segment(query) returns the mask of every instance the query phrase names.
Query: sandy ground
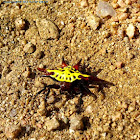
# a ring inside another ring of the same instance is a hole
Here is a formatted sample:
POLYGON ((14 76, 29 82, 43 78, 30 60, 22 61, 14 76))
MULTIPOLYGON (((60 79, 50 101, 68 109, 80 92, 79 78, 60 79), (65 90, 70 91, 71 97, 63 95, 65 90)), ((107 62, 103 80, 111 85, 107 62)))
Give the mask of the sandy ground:
POLYGON ((44 3, 43 1, 37 2, 21 2, 13 3, 1 1, 0 4, 0 140, 10 139, 21 140, 96 140, 100 139, 127 140, 134 139, 138 140, 140 136, 140 54, 140 1, 138 0, 120 0, 108 1, 115 12, 115 15, 100 15, 96 9, 98 5, 99 1, 93 0, 59 0, 49 0, 44 3), (93 96, 87 94, 82 97, 83 103, 81 106, 82 110, 79 114, 76 111, 76 105, 79 98, 79 94, 71 99, 67 98, 65 94, 60 94, 60 89, 51 89, 46 103, 44 99, 46 95, 42 94, 33 99, 37 92, 44 87, 43 83, 50 84, 57 83, 50 78, 40 77, 43 73, 38 71, 36 67, 51 69, 56 69, 61 67, 63 55, 68 65, 74 65, 82 58, 81 71, 95 76, 107 82, 105 83, 99 83, 95 82, 90 89, 97 97, 96 101, 93 96))

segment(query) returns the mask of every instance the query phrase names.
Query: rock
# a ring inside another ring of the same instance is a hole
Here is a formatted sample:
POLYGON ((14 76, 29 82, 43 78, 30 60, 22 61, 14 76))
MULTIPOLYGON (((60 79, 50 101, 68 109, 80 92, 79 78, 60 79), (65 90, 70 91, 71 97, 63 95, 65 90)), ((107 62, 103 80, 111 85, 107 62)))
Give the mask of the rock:
POLYGON ((80 115, 75 115, 77 116, 71 116, 70 121, 70 130, 82 130, 84 126, 83 123, 82 119, 84 118, 80 115))
POLYGON ((41 81, 40 82, 38 78, 37 81, 36 79, 34 84, 36 88, 37 87, 43 88, 44 86, 44 85, 41 81))
POLYGON ((27 43, 23 49, 24 52, 29 53, 33 53, 35 51, 35 47, 32 43, 28 43, 28 45, 27 43))
POLYGON ((118 29, 117 33, 119 37, 124 38, 124 30, 122 29, 118 29))
POLYGON ((14 138, 18 137, 21 131, 22 130, 20 125, 16 125, 12 124, 14 125, 8 124, 10 125, 7 125, 5 129, 5 133, 6 137, 10 139, 14 139, 14 138))
POLYGON ((34 54, 35 58, 38 59, 42 58, 44 55, 43 51, 37 50, 36 50, 34 54))
POLYGON ((116 112, 115 115, 112 116, 112 120, 115 121, 122 119, 122 115, 121 112, 116 112))
POLYGON ((26 71, 22 74, 25 78, 29 78, 31 73, 30 71, 26 71))
POLYGON ((116 3, 118 3, 120 7, 125 7, 125 2, 122 0, 118 0, 118 2, 116 3))
POLYGON ((120 14, 119 14, 118 18, 121 22, 121 20, 126 20, 128 16, 128 13, 122 13, 120 14))
POLYGON ((50 104, 54 102, 55 101, 55 97, 52 95, 50 96, 48 96, 47 101, 48 104, 50 104))
POLYGON ((131 4, 131 0, 125 0, 125 2, 128 6, 129 5, 131 4))
POLYGON ((9 115, 11 116, 9 117, 15 117, 17 114, 17 110, 15 109, 13 109, 11 110, 9 115))
POLYGON ((52 21, 45 19, 37 19, 36 22, 37 28, 38 26, 39 33, 41 38, 46 39, 57 39, 59 36, 59 32, 58 28, 52 21))
POLYGON ((58 120, 54 117, 54 118, 47 120, 45 124, 47 126, 47 130, 50 131, 57 129, 60 125, 58 120))
POLYGON ((103 31, 102 34, 103 38, 109 38, 111 35, 112 34, 108 31, 103 31))
POLYGON ((39 109, 37 111, 38 114, 42 116, 46 115, 46 107, 44 99, 43 99, 40 104, 39 107, 39 109))
POLYGON ((25 25, 26 23, 24 22, 26 21, 21 18, 17 18, 15 21, 15 25, 18 30, 22 30, 25 29, 25 25))
POLYGON ((82 0, 80 3, 81 7, 83 7, 83 8, 88 6, 88 1, 86 0, 82 0))
POLYGON ((88 16, 87 17, 87 22, 90 27, 94 30, 96 30, 100 23, 100 18, 94 15, 90 15, 88 16))
POLYGON ((100 0, 96 9, 96 13, 98 16, 103 18, 109 16, 115 16, 116 14, 116 12, 113 8, 108 2, 102 1, 100 0))
POLYGON ((89 107, 88 105, 85 111, 86 112, 89 114, 93 112, 94 108, 93 105, 89 105, 89 107))
POLYGON ((33 44, 36 45, 37 41, 40 40, 39 33, 38 35, 38 30, 36 26, 33 26, 29 28, 25 33, 25 39, 29 41, 33 44))
POLYGON ((119 130, 117 131, 122 131, 124 129, 123 125, 120 124, 117 129, 119 130))
POLYGON ((2 71, 2 76, 4 77, 9 73, 11 72, 10 66, 4 66, 3 70, 2 71))
POLYGON ((109 66, 109 68, 111 71, 115 70, 116 67, 114 65, 110 65, 112 66, 109 66))
POLYGON ((129 112, 131 112, 135 110, 135 107, 133 106, 129 106, 128 109, 129 112))
POLYGON ((128 35, 129 39, 132 39, 134 37, 135 29, 134 25, 133 24, 129 24, 126 30, 126 34, 128 35))
POLYGON ((118 68, 122 68, 123 64, 121 61, 117 61, 119 62, 116 62, 116 67, 118 68))

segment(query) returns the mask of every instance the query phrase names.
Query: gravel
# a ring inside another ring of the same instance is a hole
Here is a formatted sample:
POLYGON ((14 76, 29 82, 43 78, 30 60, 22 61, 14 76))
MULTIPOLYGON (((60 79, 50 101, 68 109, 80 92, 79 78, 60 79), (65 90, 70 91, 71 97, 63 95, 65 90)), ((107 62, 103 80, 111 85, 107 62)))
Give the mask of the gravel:
POLYGON ((90 14, 92 15, 87 16, 86 19, 87 17, 87 22, 90 27, 94 30, 96 30, 98 27, 100 23, 100 18, 98 16, 94 15, 90 14))
POLYGON ((38 28, 40 36, 42 37, 40 38, 47 39, 58 39, 59 35, 59 31, 57 26, 51 21, 47 19, 36 19, 36 24, 38 28))
POLYGON ((71 116, 70 119, 70 131, 71 131, 74 130, 72 131, 78 130, 82 130, 84 126, 83 121, 82 122, 83 117, 80 115, 74 115, 76 116, 71 116))
POLYGON ((128 35, 129 39, 132 39, 134 37, 135 33, 135 26, 133 24, 129 24, 126 30, 126 34, 128 35))
POLYGON ((96 13, 99 17, 104 18, 108 16, 115 16, 116 14, 115 10, 113 8, 108 2, 102 1, 100 0, 96 9, 96 13))
POLYGON ((60 125, 59 121, 54 117, 52 119, 48 119, 45 123, 46 127, 47 125, 47 130, 50 131, 57 129, 58 129, 58 128, 60 125))
POLYGON ((17 138, 20 133, 22 130, 20 125, 16 125, 12 124, 11 125, 7 125, 5 128, 5 134, 7 138, 12 139, 17 138))
POLYGON ((15 21, 15 25, 18 30, 22 30, 25 29, 26 25, 25 20, 21 18, 17 18, 15 21))
POLYGON ((101 8, 98 6, 101 2, 93 0, 69 1, 63 0, 59 1, 53 0, 49 0, 48 3, 20 3, 20 4, 0 2, 0 79, 0 140, 13 139, 46 139, 50 140, 57 139, 108 139, 139 139, 139 131, 140 115, 139 108, 140 104, 139 69, 139 54, 140 30, 139 1, 135 0, 118 0, 102 2, 101 8), (36 93, 44 87, 45 82, 47 85, 60 84, 47 77, 40 77, 43 73, 36 71, 37 67, 49 69, 56 69, 61 67, 62 55, 70 65, 74 65, 82 57, 81 70, 85 73, 94 75, 107 82, 94 82, 90 87, 91 92, 97 95, 97 100, 91 99, 91 95, 85 92, 82 98, 83 101, 80 114, 76 114, 79 95, 74 95, 60 94, 60 90, 56 89, 52 89, 48 97, 48 101, 44 102, 45 94, 40 94, 34 101, 32 100, 36 93), (29 48, 24 48, 29 42, 36 47, 35 51, 31 46, 31 53, 29 48), (122 68, 120 63, 117 68, 116 63, 119 61, 125 64, 122 68), (46 24, 49 20, 54 26, 52 28, 46 24), (95 10, 99 7, 99 12, 95 10), (45 55, 41 56, 42 51, 45 55), (96 18, 100 18, 99 22, 96 18), (39 23, 38 27, 36 19, 39 23), (113 86, 108 83, 113 83, 113 86), (35 128, 33 130, 29 128, 35 128), (25 130, 29 130, 27 133, 25 130), (67 97, 62 97, 64 95, 67 97))
POLYGON ((23 49, 24 52, 32 54, 30 53, 33 53, 35 50, 35 46, 31 43, 29 43, 25 45, 23 49))

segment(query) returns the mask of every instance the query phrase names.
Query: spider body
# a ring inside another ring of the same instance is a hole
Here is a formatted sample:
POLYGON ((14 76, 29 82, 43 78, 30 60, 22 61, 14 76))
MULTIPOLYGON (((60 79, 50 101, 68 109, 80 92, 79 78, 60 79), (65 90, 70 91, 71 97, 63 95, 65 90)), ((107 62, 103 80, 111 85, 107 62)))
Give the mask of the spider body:
POLYGON ((64 60, 64 58, 63 57, 62 64, 62 68, 60 68, 57 70, 48 70, 44 68, 37 68, 39 71, 44 72, 43 78, 44 77, 48 77, 48 76, 60 82, 59 84, 47 85, 42 90, 37 93, 35 97, 42 92, 46 90, 47 87, 48 89, 48 90, 46 94, 46 99, 49 93, 51 88, 60 89, 60 92, 66 91, 71 95, 79 94, 81 95, 80 98, 82 97, 83 93, 89 93, 93 95, 96 99, 96 95, 92 93, 91 92, 89 89, 89 84, 93 82, 94 81, 101 81, 103 80, 96 78, 98 77, 93 77, 92 75, 82 74, 79 70, 79 68, 81 60, 75 65, 72 67, 73 66, 68 66, 64 60))

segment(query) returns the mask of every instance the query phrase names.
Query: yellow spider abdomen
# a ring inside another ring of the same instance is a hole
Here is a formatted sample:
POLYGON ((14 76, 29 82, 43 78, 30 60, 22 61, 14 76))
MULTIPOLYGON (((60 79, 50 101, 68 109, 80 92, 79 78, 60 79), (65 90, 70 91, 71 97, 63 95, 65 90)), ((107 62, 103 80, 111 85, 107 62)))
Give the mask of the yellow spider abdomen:
POLYGON ((76 80, 80 80, 82 79, 78 77, 81 76, 86 77, 90 77, 90 75, 80 73, 79 71, 74 68, 70 66, 66 66, 68 67, 60 68, 57 70, 48 70, 46 71, 50 73, 51 72, 55 73, 54 74, 49 76, 51 77, 57 80, 57 81, 68 82, 72 82, 76 80))

